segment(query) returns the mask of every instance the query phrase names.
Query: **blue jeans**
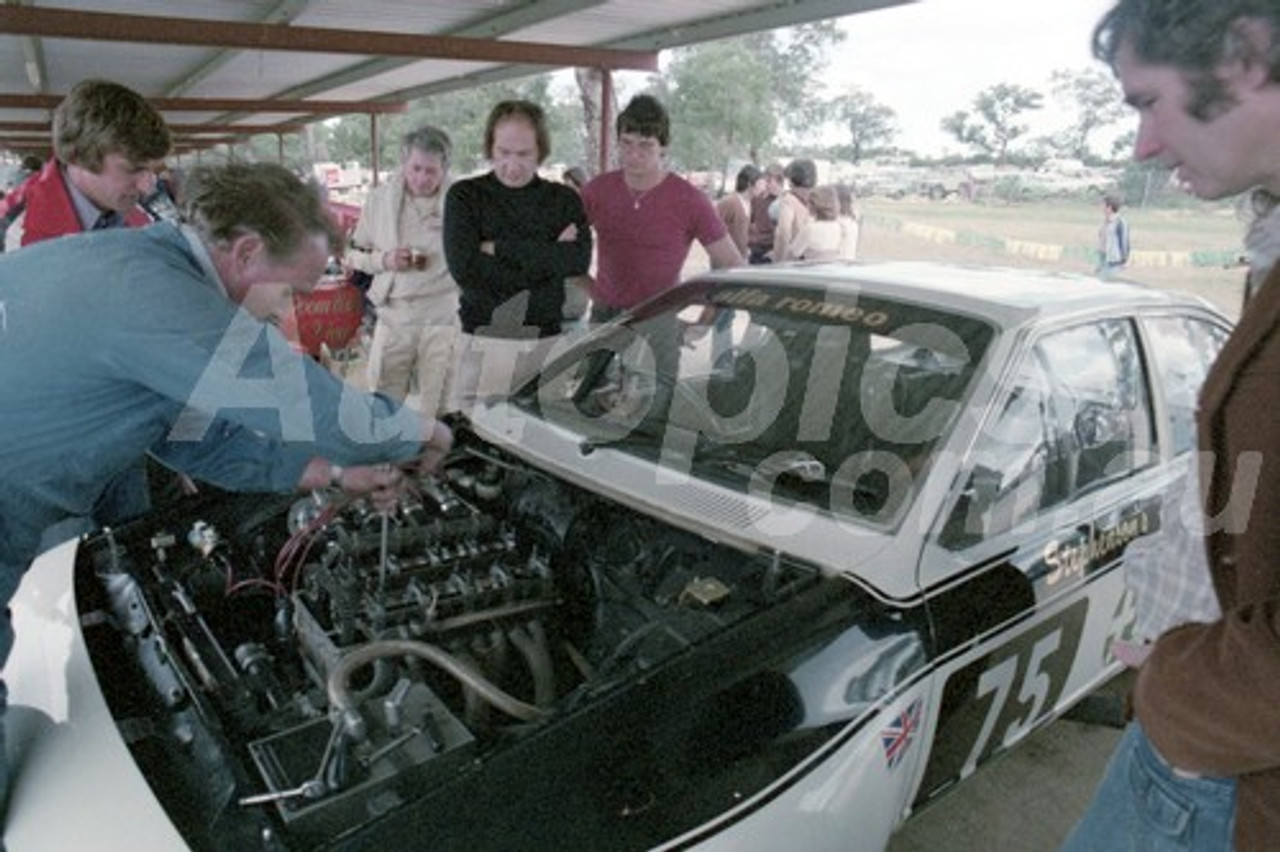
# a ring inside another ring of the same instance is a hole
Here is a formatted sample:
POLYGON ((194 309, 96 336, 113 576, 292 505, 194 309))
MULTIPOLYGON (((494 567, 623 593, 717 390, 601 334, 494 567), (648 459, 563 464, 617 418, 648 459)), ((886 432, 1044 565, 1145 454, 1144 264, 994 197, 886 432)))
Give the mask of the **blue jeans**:
POLYGON ((1235 779, 1210 777, 1188 778, 1175 774, 1154 748, 1137 722, 1130 724, 1115 751, 1093 800, 1059 852, 1230 852, 1235 804, 1235 779))

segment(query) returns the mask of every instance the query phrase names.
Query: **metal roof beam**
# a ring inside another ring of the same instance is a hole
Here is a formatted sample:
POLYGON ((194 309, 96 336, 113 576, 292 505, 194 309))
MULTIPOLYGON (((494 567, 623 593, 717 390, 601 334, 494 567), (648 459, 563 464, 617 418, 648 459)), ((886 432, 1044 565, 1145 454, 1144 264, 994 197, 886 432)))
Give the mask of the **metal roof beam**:
MULTIPOLYGON (((215 73, 230 62, 236 54, 231 51, 221 51, 184 74, 182 79, 167 85, 164 95, 171 97, 176 97, 184 95, 200 82, 215 73)), ((309 6, 310 0, 281 0, 275 6, 268 10, 258 18, 258 23, 288 24, 309 6)))
MULTIPOLYGON (((332 115, 402 113, 407 111, 408 103, 401 101, 346 101, 286 99, 184 98, 147 98, 157 110, 177 112, 223 112, 240 111, 252 113, 290 113, 332 115)), ((64 98, 60 95, 0 94, 0 107, 23 109, 53 110, 64 98)))
MULTIPOLYGON (((600 45, 605 49, 646 49, 656 51, 695 44, 707 41, 841 17, 914 3, 919 0, 796 0, 790 3, 779 4, 762 9, 730 14, 695 24, 664 27, 636 36, 600 45)), ((515 65, 484 70, 390 93, 387 96, 408 101, 536 74, 543 70, 536 67, 515 65)))
MULTIPOLYGON (((601 5, 606 0, 542 0, 536 3, 524 5, 485 17, 480 21, 445 32, 446 37, 477 39, 496 39, 510 32, 521 30, 551 20, 601 5)), ((379 57, 369 59, 295 87, 276 93, 276 97, 306 97, 353 83, 400 68, 419 58, 379 57)))
POLYGON ((256 135, 292 133, 302 132, 307 125, 300 122, 291 122, 287 123, 265 124, 258 125, 234 123, 188 124, 167 124, 174 134, 192 136, 213 133, 234 133, 249 136, 256 135))
MULTIPOLYGON (((306 125, 302 123, 252 124, 183 124, 167 123, 169 130, 175 134, 238 133, 254 135, 261 134, 295 133, 303 130, 306 125)), ((24 121, 0 121, 0 132, 52 133, 52 122, 24 121)))
MULTIPOLYGON (((235 128, 229 132, 217 135, 189 134, 173 134, 174 147, 195 145, 218 144, 232 142, 244 142, 257 135, 277 135, 271 134, 244 133, 235 128)), ((0 131, 0 144, 20 145, 28 147, 39 147, 50 148, 52 144, 49 135, 33 135, 0 131)))
POLYGON ((174 141, 174 147, 179 149, 186 148, 215 146, 220 144, 235 145, 246 143, 250 137, 245 135, 233 134, 229 135, 202 137, 177 137, 174 141))
POLYGON ((16 155, 23 155, 32 154, 44 157, 49 154, 49 148, 47 140, 43 145, 30 145, 19 143, 12 143, 0 137, 0 150, 6 150, 16 155))
POLYGON ((271 24, 233 22, 0 5, 0 33, 19 35, 140 43, 158 43, 246 49, 370 55, 370 45, 376 45, 375 55, 544 65, 553 67, 576 66, 652 71, 659 69, 656 51, 615 50, 540 43, 364 31, 271 24))
MULTIPOLYGON (((518 6, 447 32, 448 37, 492 39, 551 20, 602 5, 606 0, 541 0, 540 2, 518 6)), ((400 68, 412 61, 401 58, 378 57, 357 63, 347 68, 277 93, 277 96, 305 97, 353 83, 400 68)), ((544 68, 533 66, 522 69, 518 77, 544 72, 544 68)), ((411 98, 398 98, 393 94, 381 96, 404 101, 411 98)))
POLYGON ((733 13, 705 20, 692 25, 678 25, 659 28, 640 35, 611 42, 608 46, 613 49, 659 50, 815 22, 914 3, 918 0, 798 0, 744 12, 733 13))

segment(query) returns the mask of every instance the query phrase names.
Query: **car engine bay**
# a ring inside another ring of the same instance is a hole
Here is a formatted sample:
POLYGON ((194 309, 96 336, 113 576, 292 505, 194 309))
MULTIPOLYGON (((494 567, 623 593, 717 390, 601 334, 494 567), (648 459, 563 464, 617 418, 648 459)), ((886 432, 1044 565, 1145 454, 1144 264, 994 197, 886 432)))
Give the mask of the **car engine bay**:
POLYGON ((331 490, 293 496, 220 494, 166 507, 154 516, 88 538, 80 548, 77 590, 83 630, 112 712, 138 762, 193 849, 318 849, 409 803, 424 790, 476 769, 487 757, 637 680, 712 636, 808 586, 820 575, 814 568, 787 563, 777 554, 743 552, 664 524, 555 479, 485 444, 460 443, 438 475, 420 475, 393 511, 383 514, 331 490))

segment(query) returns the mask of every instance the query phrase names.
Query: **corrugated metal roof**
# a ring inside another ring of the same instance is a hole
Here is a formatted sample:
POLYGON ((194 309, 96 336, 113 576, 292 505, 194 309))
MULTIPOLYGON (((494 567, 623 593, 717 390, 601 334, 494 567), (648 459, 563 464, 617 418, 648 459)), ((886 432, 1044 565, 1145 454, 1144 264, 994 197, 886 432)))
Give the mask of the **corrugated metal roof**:
POLYGON ((0 145, 18 148, 17 139, 40 136, 53 106, 77 81, 95 76, 113 79, 157 101, 172 125, 223 124, 262 126, 310 120, 321 114, 369 112, 371 103, 396 104, 427 95, 563 67, 655 68, 659 50, 733 35, 861 13, 914 0, 538 0, 235 0, 61 0, 53 4, 8 0, 0 3, 0 145), (272 104, 279 100, 323 102, 324 109, 305 110, 302 104, 272 104), (162 101, 183 99, 172 109, 162 101))

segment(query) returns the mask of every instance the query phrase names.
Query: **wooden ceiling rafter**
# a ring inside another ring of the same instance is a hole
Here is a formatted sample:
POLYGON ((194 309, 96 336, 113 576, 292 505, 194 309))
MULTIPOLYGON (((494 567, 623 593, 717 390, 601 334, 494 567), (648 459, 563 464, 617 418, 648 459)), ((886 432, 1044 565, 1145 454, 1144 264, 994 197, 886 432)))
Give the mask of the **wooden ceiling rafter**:
MULTIPOLYGON (((239 111, 263 113, 285 113, 335 115, 366 114, 398 114, 408 111, 408 101, 350 101, 326 100, 227 98, 147 98, 158 110, 178 112, 218 112, 239 111)), ((0 107, 23 109, 52 110, 63 100, 64 95, 32 94, 0 94, 0 107)))
MULTIPOLYGON (((86 43, 151 44, 199 49, 167 52, 159 79, 168 80, 147 99, 162 113, 206 113, 205 122, 192 127, 193 133, 212 134, 222 127, 237 136, 274 133, 282 136, 332 116, 366 115, 376 136, 380 115, 408 113, 410 101, 460 88, 539 73, 549 68, 582 67, 599 68, 606 80, 614 70, 660 71, 659 52, 671 47, 906 4, 916 0, 725 0, 725 5, 694 16, 688 8, 666 10, 611 0, 557 0, 488 4, 445 17, 422 15, 433 23, 398 28, 399 18, 388 16, 402 0, 368 10, 319 8, 315 0, 271 0, 253 8, 194 3, 183 8, 196 17, 149 14, 159 8, 152 2, 105 3, 101 0, 0 0, 0 36, 10 35, 22 52, 24 73, 35 95, 0 94, 5 119, 27 119, 31 111, 41 111, 46 120, 74 80, 51 82, 45 54, 50 51, 84 59, 86 43), (309 68, 329 67, 339 55, 357 60, 307 78, 284 73, 270 92, 236 84, 209 85, 215 74, 238 71, 234 64, 267 53, 330 55, 328 63, 296 63, 309 68), (400 73, 398 85, 384 86, 367 98, 323 99, 325 94, 411 66, 424 60, 425 77, 411 81, 400 73), (190 97, 198 89, 235 96, 251 91, 260 97, 190 97), (459 74, 439 74, 440 64, 469 63, 459 74), (551 34, 556 42, 517 40, 520 34, 551 34), (287 123, 252 124, 286 117, 287 123), (299 25, 304 18, 327 26, 299 25), (591 40, 588 32, 613 32, 591 40), (371 22, 389 28, 370 30, 371 22), (548 27, 564 18, 565 26, 548 27), (611 27, 597 26, 607 17, 611 27), (137 12, 119 10, 133 5, 137 12)), ((184 146, 188 140, 175 133, 175 142, 184 146)))
MULTIPOLYGON (((299 122, 270 124, 244 124, 240 123, 202 124, 166 123, 170 130, 174 135, 223 134, 229 133, 255 135, 296 133, 304 131, 306 124, 299 122)), ((0 134, 9 133, 41 133, 48 134, 52 132, 52 123, 47 121, 0 121, 0 134)))
POLYGON ((0 33, 32 37, 47 37, 107 41, 353 55, 482 62, 534 64, 553 67, 578 66, 621 70, 658 71, 658 52, 651 50, 621 50, 531 42, 313 27, 264 23, 250 23, 4 5, 0 5, 0 33))

